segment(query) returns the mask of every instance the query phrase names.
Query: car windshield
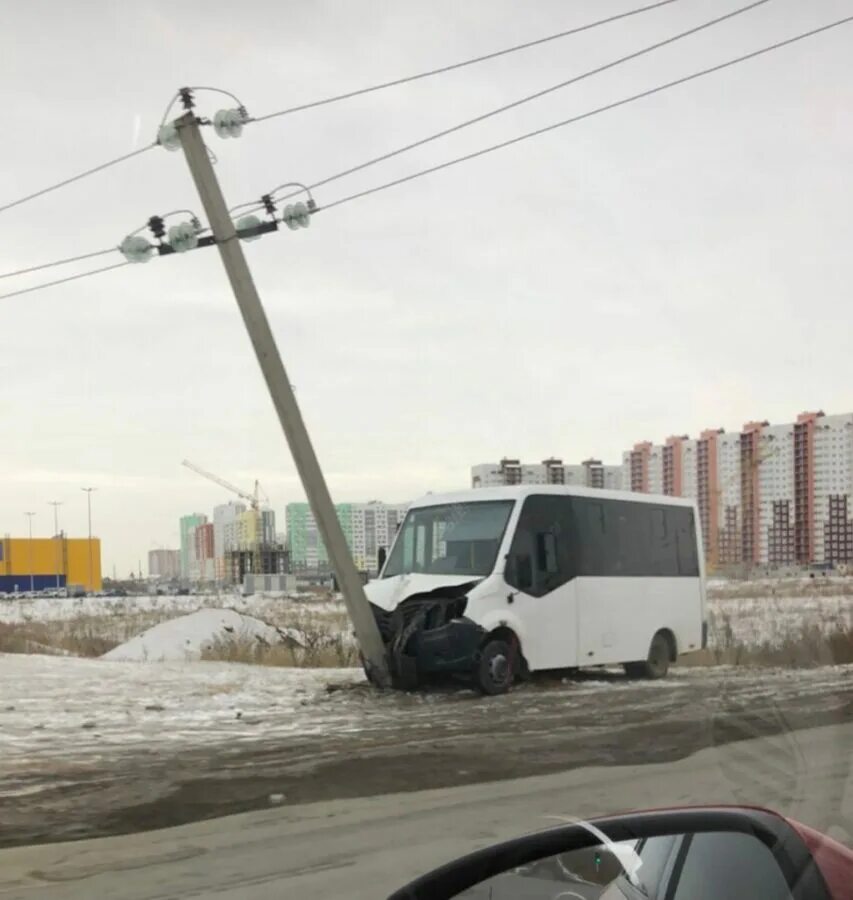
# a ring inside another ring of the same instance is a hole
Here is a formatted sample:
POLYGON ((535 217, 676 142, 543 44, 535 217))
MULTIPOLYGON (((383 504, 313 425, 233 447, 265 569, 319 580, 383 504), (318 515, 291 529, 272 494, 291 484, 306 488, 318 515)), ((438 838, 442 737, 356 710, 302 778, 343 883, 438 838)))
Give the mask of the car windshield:
POLYGON ((492 572, 500 545, 514 501, 491 501, 487 502, 467 502, 421 507, 410 510, 404 521, 382 574, 386 578, 408 573, 484 576, 492 572))

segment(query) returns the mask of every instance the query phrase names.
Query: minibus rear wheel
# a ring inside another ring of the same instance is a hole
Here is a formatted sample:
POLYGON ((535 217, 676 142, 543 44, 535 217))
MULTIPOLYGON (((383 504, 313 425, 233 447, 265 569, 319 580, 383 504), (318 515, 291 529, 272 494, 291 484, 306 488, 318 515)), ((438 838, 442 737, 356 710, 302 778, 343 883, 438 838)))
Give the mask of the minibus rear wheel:
POLYGON ((653 636, 647 660, 638 662, 625 663, 624 668, 628 677, 633 678, 660 679, 667 675, 673 651, 666 633, 659 631, 653 636))

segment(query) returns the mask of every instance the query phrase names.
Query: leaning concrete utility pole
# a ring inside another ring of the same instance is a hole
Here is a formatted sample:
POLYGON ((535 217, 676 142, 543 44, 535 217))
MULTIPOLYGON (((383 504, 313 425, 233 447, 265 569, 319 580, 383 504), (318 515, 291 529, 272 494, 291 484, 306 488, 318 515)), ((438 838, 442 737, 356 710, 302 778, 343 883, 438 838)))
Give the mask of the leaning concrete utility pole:
POLYGON ((224 266, 313 513, 340 586, 371 681, 382 687, 390 686, 390 677, 382 639, 335 511, 329 491, 311 442, 228 209, 201 135, 197 119, 191 111, 175 121, 187 162, 203 205, 224 266))

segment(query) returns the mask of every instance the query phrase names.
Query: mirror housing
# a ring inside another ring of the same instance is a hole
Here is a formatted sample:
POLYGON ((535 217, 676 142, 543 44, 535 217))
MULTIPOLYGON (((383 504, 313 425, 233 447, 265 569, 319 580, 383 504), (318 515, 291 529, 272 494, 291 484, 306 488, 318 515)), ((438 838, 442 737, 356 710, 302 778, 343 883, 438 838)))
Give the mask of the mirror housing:
POLYGON ((533 586, 533 564, 532 557, 528 554, 516 553, 507 556, 504 574, 504 578, 508 585, 522 591, 529 591, 533 586))
MULTIPOLYGON (((599 885, 590 896, 608 900, 629 895, 618 890, 618 878, 613 892, 601 883, 620 866, 618 876, 632 883, 642 866, 633 848, 646 839, 670 836, 692 840, 698 835, 742 836, 760 851, 765 865, 779 870, 772 875, 787 897, 797 900, 838 900, 849 896, 849 887, 853 882, 853 853, 831 839, 769 811, 743 807, 703 807, 633 813, 571 824, 521 837, 473 853, 430 872, 393 893, 388 900, 441 900, 461 896, 480 897, 480 892, 471 889, 495 878, 494 887, 499 887, 499 876, 529 875, 531 866, 572 854, 578 854, 579 866, 572 866, 571 876, 588 888, 599 885), (576 869, 590 871, 590 857, 600 878, 574 874, 576 869), (761 851, 762 844, 771 856, 761 851)), ((486 888, 482 896, 498 899, 505 895, 486 888)), ((730 859, 720 858, 717 869, 724 872, 730 859)), ((557 894, 569 884, 554 884, 557 894)), ((517 881, 514 890, 505 896, 519 895, 517 881)))

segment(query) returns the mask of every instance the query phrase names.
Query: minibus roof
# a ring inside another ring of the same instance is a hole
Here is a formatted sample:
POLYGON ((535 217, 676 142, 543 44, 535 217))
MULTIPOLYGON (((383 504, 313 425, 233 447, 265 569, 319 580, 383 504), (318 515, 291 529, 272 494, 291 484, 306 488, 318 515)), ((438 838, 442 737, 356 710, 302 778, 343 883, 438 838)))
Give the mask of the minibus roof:
POLYGON ((411 503, 410 508, 416 508, 440 505, 505 500, 515 500, 522 499, 530 495, 544 495, 549 494, 575 496, 645 503, 660 505, 695 508, 695 499, 635 492, 610 490, 571 485, 547 485, 527 484, 525 485, 486 487, 446 493, 431 493, 423 496, 411 503))

